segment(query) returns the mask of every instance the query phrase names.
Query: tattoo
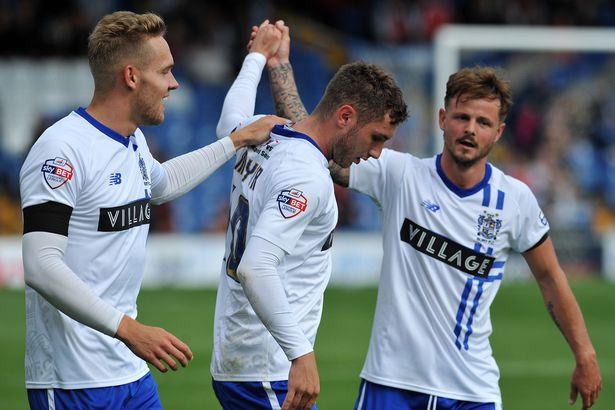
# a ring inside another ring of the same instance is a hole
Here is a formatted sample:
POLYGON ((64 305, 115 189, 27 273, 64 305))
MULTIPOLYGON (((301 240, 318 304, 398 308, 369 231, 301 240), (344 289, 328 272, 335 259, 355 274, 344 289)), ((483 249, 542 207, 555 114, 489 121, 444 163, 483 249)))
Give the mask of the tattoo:
POLYGON ((272 94, 277 115, 283 117, 287 118, 294 122, 304 119, 308 116, 307 111, 300 98, 294 78, 292 67, 289 63, 283 63, 269 71, 272 94))
POLYGON ((349 168, 343 168, 332 160, 329 160, 329 170, 332 178, 335 183, 344 187, 348 187, 349 183, 349 168))
POLYGON ((552 319, 562 334, 563 334, 563 330, 562 330, 561 326, 558 321, 555 314, 555 308, 552 302, 549 301, 547 304, 547 309, 552 319))

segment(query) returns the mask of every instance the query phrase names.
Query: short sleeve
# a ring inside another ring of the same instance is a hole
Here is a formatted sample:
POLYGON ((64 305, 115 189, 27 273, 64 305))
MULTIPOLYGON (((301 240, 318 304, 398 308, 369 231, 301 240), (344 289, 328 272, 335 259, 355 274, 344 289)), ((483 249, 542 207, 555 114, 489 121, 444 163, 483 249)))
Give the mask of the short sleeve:
POLYGON ((529 188, 525 184, 519 183, 521 187, 518 199, 518 206, 519 212, 512 239, 513 249, 518 252, 522 253, 532 248, 542 240, 549 230, 549 224, 534 195, 529 188))

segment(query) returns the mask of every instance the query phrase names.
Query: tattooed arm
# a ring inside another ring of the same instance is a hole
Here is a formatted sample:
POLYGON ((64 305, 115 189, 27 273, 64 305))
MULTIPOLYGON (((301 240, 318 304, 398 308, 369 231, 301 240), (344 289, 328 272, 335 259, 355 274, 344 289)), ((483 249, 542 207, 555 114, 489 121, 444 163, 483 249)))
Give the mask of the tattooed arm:
POLYGON ((292 67, 289 61, 290 45, 289 27, 284 25, 284 21, 279 21, 274 24, 282 33, 282 42, 276 54, 267 60, 267 66, 269 73, 273 99, 275 104, 277 115, 289 119, 294 122, 301 120, 307 117, 308 113, 299 96, 293 73, 292 67))
POLYGON ((572 375, 570 397, 570 404, 575 402, 578 394, 581 394, 583 402, 583 409, 589 409, 596 401, 602 386, 601 376, 597 361, 595 350, 590 340, 582 313, 569 285, 565 274, 559 264, 551 239, 548 239, 537 247, 523 254, 540 288, 546 306, 552 318, 564 336, 571 348, 575 357, 576 365, 572 375))
POLYGON ((339 165, 332 160, 329 160, 329 170, 332 178, 335 183, 346 188, 349 186, 350 167, 344 168, 339 165))

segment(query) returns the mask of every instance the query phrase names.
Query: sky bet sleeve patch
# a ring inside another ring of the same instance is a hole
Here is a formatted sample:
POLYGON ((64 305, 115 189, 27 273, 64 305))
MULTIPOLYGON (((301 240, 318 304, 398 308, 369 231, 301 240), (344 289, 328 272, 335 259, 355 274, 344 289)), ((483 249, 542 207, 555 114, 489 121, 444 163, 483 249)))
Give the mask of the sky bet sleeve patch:
POLYGON ((56 189, 62 186, 73 178, 74 172, 73 166, 64 158, 57 157, 55 158, 46 160, 41 169, 45 181, 51 189, 56 189))
POLYGON ((295 217, 306 210, 308 202, 302 191, 295 189, 290 189, 288 190, 282 190, 277 199, 279 210, 283 217, 287 219, 295 217))

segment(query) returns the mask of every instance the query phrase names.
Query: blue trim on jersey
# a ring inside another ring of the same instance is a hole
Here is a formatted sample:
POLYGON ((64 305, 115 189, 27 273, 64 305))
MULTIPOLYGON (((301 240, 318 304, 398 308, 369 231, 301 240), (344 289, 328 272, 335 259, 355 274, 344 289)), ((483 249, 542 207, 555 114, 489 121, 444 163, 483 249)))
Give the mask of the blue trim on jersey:
POLYGON ((162 405, 158 394, 157 387, 152 375, 148 373, 137 381, 117 386, 67 390, 63 389, 27 389, 28 401, 31 410, 48 410, 52 408, 56 410, 86 410, 95 408, 133 410, 162 410, 162 405))
POLYGON ((504 205, 505 194, 506 193, 498 189, 498 193, 496 207, 497 210, 502 210, 504 205))
POLYGON ((319 146, 312 138, 305 134, 297 131, 291 128, 286 125, 281 125, 279 124, 274 126, 271 132, 285 137, 292 138, 296 138, 303 139, 307 141, 318 149, 324 156, 323 152, 319 146))
POLYGON ((461 344, 459 341, 459 337, 461 332, 463 315, 465 311, 467 304, 467 300, 469 295, 472 288, 472 278, 468 278, 465 285, 462 295, 460 303, 456 317, 456 325, 454 330, 455 338, 455 344, 460 351, 461 349, 461 344))
POLYGON ((468 341, 470 336, 473 332, 472 327, 473 319, 477 310, 479 303, 480 298, 483 292, 483 286, 484 282, 478 282, 478 287, 477 292, 475 296, 473 304, 466 326, 466 332, 464 340, 464 346, 465 350, 469 349, 468 341))
MULTIPOLYGON (((473 285, 473 280, 471 277, 466 283, 459 306, 457 316, 456 315, 457 323, 455 329, 455 333, 456 339, 455 343, 458 349, 461 350, 461 344, 459 341, 459 337, 461 333, 463 314, 467 307, 467 298, 473 285)), ((466 333, 464 339, 463 347, 467 350, 469 349, 468 342, 470 336, 473 332, 472 327, 473 319, 478 307, 480 298, 483 292, 483 285, 484 281, 479 281, 477 292, 474 298, 473 305, 466 323, 466 333)), ((483 200, 483 205, 488 206, 490 195, 487 193, 491 191, 488 184, 485 188, 486 195, 483 200), (485 199, 487 199, 487 205, 485 205, 485 199)), ((477 242, 474 246, 475 251, 480 252, 481 244, 477 242)), ((488 255, 492 255, 494 250, 492 247, 488 247, 486 253, 488 255)), ((499 265, 504 266, 501 261, 499 265)))
POLYGON ((483 191, 484 193, 483 199, 482 206, 487 207, 489 206, 491 195, 491 186, 490 184, 486 184, 483 191))
POLYGON ((504 261, 495 261, 493 264, 492 269, 497 269, 502 268, 504 267, 506 262, 504 261))
POLYGON ((93 126, 106 135, 116 141, 128 148, 129 143, 130 139, 121 135, 98 121, 87 112, 83 107, 79 107, 75 112, 81 116, 93 126))
POLYGON ((492 169, 490 164, 486 162, 485 169, 485 175, 482 181, 481 181, 473 187, 466 189, 460 188, 447 178, 441 166, 441 154, 436 155, 436 170, 441 179, 446 186, 454 193, 458 196, 463 198, 474 194, 485 188, 486 184, 487 185, 492 173, 492 169))
POLYGON ((502 280, 503 278, 503 273, 500 273, 496 275, 492 275, 485 278, 478 278, 477 276, 476 280, 487 282, 494 282, 498 280, 502 280))

